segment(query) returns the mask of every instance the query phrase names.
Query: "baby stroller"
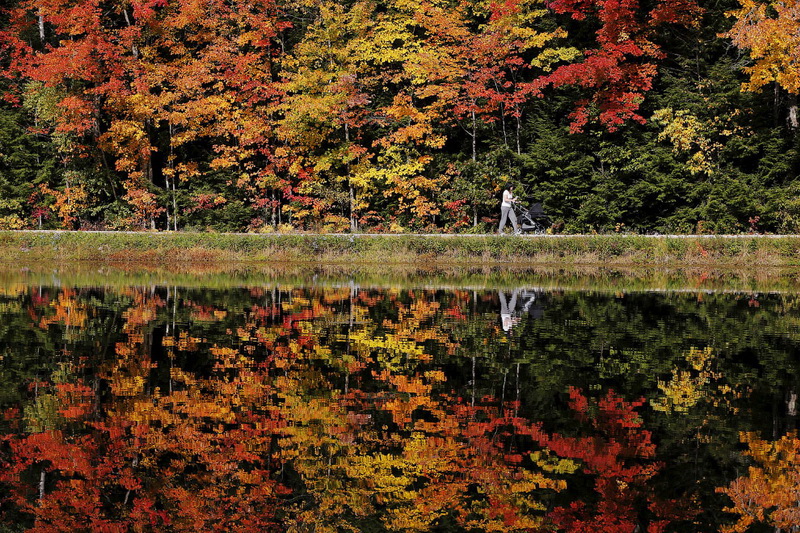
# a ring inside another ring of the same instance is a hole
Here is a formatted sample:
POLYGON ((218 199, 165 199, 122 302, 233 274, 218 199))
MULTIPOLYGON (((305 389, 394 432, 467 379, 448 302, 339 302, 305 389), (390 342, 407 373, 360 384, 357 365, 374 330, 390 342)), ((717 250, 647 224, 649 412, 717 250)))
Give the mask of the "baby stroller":
POLYGON ((522 233, 543 234, 550 225, 549 217, 543 212, 542 204, 537 202, 532 204, 527 210, 517 214, 519 221, 519 227, 522 233))

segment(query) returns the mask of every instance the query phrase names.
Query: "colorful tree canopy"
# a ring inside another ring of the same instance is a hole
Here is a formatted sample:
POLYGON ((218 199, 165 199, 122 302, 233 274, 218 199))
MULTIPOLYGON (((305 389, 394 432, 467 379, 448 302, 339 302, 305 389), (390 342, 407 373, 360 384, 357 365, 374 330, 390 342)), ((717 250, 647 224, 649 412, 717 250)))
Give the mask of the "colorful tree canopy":
POLYGON ((506 181, 518 181, 531 201, 544 202, 556 231, 796 231, 800 218, 796 197, 797 5, 745 1, 734 11, 724 6, 701 6, 694 0, 627 1, 527 0, 257 0, 251 1, 131 0, 111 5, 98 1, 14 0, 0 15, 0 141, 0 228, 201 229, 265 231, 300 229, 320 231, 485 231, 496 223, 500 190, 506 181), (772 84, 775 93, 744 93, 772 84))

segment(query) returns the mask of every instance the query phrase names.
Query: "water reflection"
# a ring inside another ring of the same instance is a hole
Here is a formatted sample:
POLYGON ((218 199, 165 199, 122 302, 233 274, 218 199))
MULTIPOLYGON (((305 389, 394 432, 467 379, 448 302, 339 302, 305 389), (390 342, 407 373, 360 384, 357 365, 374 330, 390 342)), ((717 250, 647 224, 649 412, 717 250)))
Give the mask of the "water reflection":
POLYGON ((499 291, 270 286, 211 290, 158 286, 113 289, 18 285, 0 295, 0 485, 3 525, 33 531, 627 531, 715 531, 760 511, 762 523, 781 528, 797 509, 791 488, 800 475, 796 430, 800 297, 784 294, 648 293, 545 291, 527 286, 499 291))
POLYGON ((500 313, 502 328, 506 333, 510 333, 512 327, 516 325, 521 321, 521 316, 529 314, 531 318, 536 319, 541 318, 545 306, 540 302, 541 296, 536 290, 517 288, 511 289, 510 299, 507 299, 506 294, 504 290, 499 290, 498 295, 500 303, 500 313))

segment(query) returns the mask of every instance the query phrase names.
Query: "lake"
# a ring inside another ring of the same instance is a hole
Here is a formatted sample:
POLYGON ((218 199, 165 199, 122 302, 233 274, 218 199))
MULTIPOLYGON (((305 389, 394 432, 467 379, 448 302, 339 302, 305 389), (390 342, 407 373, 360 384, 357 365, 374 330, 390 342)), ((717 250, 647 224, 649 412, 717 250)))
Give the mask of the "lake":
POLYGON ((775 283, 745 276, 694 274, 553 273, 379 276, 320 272, 172 275, 126 271, 87 276, 18 269, 0 275, 0 531, 472 531, 725 531, 787 531, 800 523, 800 440, 796 435, 800 366, 800 293, 792 289, 796 273, 782 274, 775 283))

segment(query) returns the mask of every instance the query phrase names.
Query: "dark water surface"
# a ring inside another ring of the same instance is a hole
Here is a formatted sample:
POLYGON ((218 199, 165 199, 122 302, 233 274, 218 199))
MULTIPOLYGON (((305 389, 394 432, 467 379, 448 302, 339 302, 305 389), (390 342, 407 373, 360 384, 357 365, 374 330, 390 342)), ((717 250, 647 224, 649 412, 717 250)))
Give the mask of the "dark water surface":
POLYGON ((433 288, 362 286, 355 280, 319 285, 312 281, 212 288, 152 284, 136 286, 69 285, 39 281, 6 283, 0 291, 0 531, 592 531, 596 532, 721 531, 749 513, 759 517, 749 531, 772 531, 800 524, 800 441, 796 435, 800 363, 800 294, 694 290, 670 291, 579 290, 505 284, 500 288, 433 288))

